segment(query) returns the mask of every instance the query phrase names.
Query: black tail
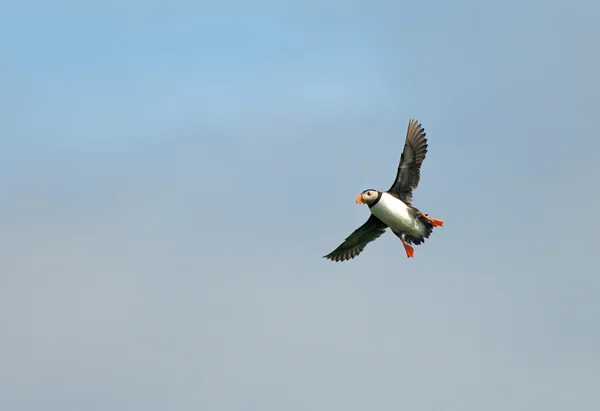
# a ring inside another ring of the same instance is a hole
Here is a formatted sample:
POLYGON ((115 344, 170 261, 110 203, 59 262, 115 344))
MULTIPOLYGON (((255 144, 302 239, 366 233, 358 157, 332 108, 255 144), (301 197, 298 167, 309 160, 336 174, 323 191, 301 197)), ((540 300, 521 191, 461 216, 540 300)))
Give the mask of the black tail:
POLYGON ((419 245, 425 242, 425 239, 429 237, 432 232, 434 227, 432 223, 419 212, 418 217, 419 221, 424 225, 425 231, 423 235, 418 237, 413 236, 405 234, 404 237, 405 240, 408 244, 419 245))

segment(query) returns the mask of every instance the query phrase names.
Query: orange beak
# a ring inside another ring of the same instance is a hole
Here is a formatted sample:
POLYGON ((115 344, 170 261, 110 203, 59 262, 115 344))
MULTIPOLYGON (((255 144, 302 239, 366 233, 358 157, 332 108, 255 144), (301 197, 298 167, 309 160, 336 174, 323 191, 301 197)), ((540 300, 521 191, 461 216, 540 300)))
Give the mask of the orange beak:
POLYGON ((361 193, 357 195, 356 199, 356 203, 359 204, 364 204, 363 197, 363 193, 361 193))

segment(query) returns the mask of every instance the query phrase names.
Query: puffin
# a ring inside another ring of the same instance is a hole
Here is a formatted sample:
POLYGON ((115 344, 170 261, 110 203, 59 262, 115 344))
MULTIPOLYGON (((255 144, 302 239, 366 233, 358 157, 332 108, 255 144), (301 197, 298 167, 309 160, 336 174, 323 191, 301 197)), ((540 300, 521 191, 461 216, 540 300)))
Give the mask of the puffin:
POLYGON ((330 253, 323 257, 332 261, 339 262, 353 259, 363 251, 367 244, 377 239, 389 228, 400 240, 405 250, 407 258, 414 258, 414 248, 410 245, 420 245, 430 236, 434 228, 443 226, 443 221, 430 217, 412 205, 413 199, 413 191, 418 187, 420 180, 420 170, 428 149, 428 144, 425 131, 421 124, 416 120, 410 118, 404 146, 400 159, 395 180, 389 190, 383 192, 373 189, 364 190, 356 196, 356 203, 368 206, 371 214, 367 221, 348 236, 343 243, 330 253))

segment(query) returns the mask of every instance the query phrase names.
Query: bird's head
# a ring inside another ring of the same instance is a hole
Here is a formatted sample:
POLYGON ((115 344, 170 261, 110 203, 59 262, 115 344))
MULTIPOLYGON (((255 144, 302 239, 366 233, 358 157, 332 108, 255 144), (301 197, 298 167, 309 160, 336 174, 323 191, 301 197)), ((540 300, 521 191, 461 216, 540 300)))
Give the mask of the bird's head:
POLYGON ((379 193, 378 191, 373 189, 368 189, 370 190, 366 190, 356 196, 356 203, 359 204, 367 204, 367 205, 371 204, 377 200, 379 193))

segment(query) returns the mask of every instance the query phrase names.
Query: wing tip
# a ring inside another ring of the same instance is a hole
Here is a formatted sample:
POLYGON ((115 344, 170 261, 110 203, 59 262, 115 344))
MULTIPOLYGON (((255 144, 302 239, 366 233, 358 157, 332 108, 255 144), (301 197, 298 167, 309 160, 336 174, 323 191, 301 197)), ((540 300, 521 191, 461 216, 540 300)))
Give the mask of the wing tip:
POLYGON ((348 261, 356 257, 359 254, 353 255, 352 253, 348 254, 348 253, 335 254, 334 255, 335 251, 322 257, 323 258, 327 259, 334 262, 341 262, 348 261))
POLYGON ((408 128, 409 132, 411 128, 413 128, 419 131, 419 134, 422 134, 425 138, 426 134, 425 130, 421 122, 414 118, 410 118, 408 126, 408 128))

